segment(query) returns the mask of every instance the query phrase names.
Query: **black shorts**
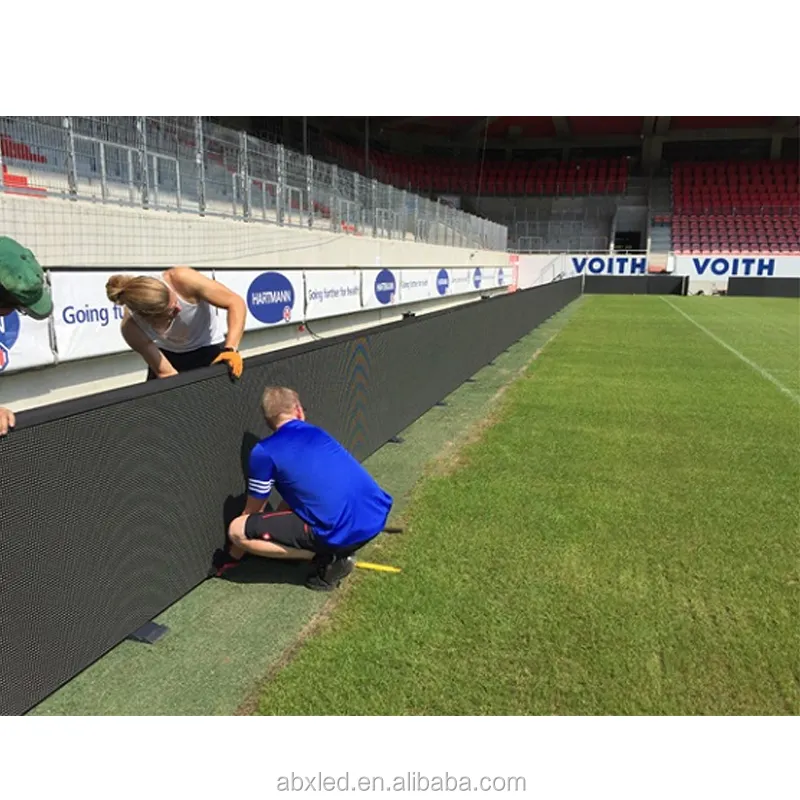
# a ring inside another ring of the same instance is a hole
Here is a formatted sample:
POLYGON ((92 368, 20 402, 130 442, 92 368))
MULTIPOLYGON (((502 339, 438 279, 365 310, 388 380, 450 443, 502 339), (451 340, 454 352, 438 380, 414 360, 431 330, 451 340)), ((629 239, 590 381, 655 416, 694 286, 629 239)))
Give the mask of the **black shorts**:
POLYGON ((300 549, 318 553, 325 553, 348 554, 358 550, 368 543, 372 539, 353 545, 349 545, 343 548, 331 547, 322 539, 301 519, 291 511, 270 512, 249 515, 245 525, 245 538, 250 539, 272 541, 290 548, 300 549))
MULTIPOLYGON (((160 348, 160 352, 167 358, 178 373, 184 372, 208 366, 210 366, 216 357, 222 352, 223 344, 213 344, 196 349, 188 352, 178 353, 170 351, 160 348)), ((149 381, 158 378, 152 368, 148 368, 147 379, 149 381)))

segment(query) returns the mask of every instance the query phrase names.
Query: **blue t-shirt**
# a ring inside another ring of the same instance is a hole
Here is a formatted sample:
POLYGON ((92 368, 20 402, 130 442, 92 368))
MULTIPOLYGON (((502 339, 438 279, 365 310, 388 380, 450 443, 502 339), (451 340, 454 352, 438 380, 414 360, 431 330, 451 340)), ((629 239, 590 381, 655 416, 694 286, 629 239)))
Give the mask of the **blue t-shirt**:
POLYGON ((311 527, 315 533, 329 544, 338 547, 354 545, 371 539, 383 529, 394 501, 346 449, 325 431, 307 422, 293 420, 284 424, 269 437, 259 442, 251 452, 249 462, 248 495, 265 500, 274 487, 298 517, 311 527))

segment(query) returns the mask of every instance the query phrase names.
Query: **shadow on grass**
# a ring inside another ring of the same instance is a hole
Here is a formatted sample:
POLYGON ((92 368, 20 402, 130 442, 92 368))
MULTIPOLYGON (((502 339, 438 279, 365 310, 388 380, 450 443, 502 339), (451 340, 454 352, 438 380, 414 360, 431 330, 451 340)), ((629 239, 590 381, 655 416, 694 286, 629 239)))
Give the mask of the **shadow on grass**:
POLYGON ((247 556, 241 564, 232 569, 228 570, 220 580, 225 580, 232 583, 247 584, 264 583, 298 585, 303 585, 308 577, 311 568, 308 561, 283 561, 253 556, 247 556))

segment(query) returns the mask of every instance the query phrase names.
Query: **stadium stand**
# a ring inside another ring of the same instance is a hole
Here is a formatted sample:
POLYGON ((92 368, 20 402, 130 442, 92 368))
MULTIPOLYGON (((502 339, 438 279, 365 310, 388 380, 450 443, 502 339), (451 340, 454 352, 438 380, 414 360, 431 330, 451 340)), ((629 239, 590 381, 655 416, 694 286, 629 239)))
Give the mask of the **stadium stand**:
POLYGON ((754 161, 750 162, 724 162, 682 163, 674 165, 672 172, 672 215, 668 218, 661 216, 655 218, 656 224, 671 224, 672 246, 676 253, 751 252, 765 252, 787 254, 800 252, 800 190, 798 186, 798 164, 790 161, 754 161))
POLYGON ((782 161, 766 162, 728 162, 691 164, 677 164, 673 167, 672 176, 673 210, 677 213, 699 214, 738 213, 746 214, 789 211, 800 204, 800 194, 798 190, 798 163, 782 161))
POLYGON ((48 159, 44 156, 33 152, 28 144, 14 140, 10 136, 2 135, 0 138, 0 152, 4 158, 13 159, 35 163, 46 163, 48 159))
POLYGON ((779 254, 800 253, 800 216, 794 215, 732 215, 676 216, 672 218, 672 245, 675 253, 734 253, 757 252, 779 254))
MULTIPOLYGON (((463 209, 508 226, 512 247, 525 251, 595 251, 608 249, 618 231, 639 231, 652 252, 767 252, 781 254, 800 252, 800 195, 797 160, 681 161, 662 174, 631 175, 628 156, 558 159, 463 161, 392 154, 371 149, 368 164, 363 150, 326 137, 323 141, 330 161, 388 185, 424 195, 458 195, 463 209)), ((61 117, 17 118, 2 118, 0 131, 1 187, 7 193, 36 197, 72 195, 125 203, 134 201, 142 169, 133 118, 74 118, 74 185, 68 184, 69 163, 61 117)), ((286 196, 278 198, 278 166, 273 150, 250 137, 248 177, 254 212, 265 219, 277 218, 279 204, 298 224, 304 212, 357 235, 370 228, 359 209, 373 196, 366 180, 355 182, 341 172, 336 182, 330 163, 315 161, 309 197, 306 158, 287 150, 283 174, 286 196)), ((196 151, 192 129, 147 117, 148 170, 154 206, 169 208, 198 203, 196 151)), ((205 204, 210 213, 240 214, 245 189, 239 162, 239 133, 210 124, 205 131, 205 204)), ((546 138, 555 134, 553 118, 491 117, 486 130, 490 136, 546 138)), ((641 127, 641 117, 569 118, 569 125, 574 134, 632 135, 641 127)), ((680 130, 733 126, 735 118, 675 118, 671 125, 680 130)), ((409 216, 413 201, 376 193, 375 207, 409 216)), ((752 126, 769 124, 773 118, 740 118, 752 126)), ((445 133, 455 118, 441 118, 445 133)), ((408 228, 406 217, 394 227, 408 228)), ((420 125, 415 117, 407 125, 420 125)))
MULTIPOLYGON (((560 161, 553 160, 526 162, 513 161, 484 163, 482 170, 477 162, 463 163, 447 159, 411 158, 376 152, 370 155, 371 173, 377 178, 401 188, 426 192, 443 192, 464 195, 527 196, 561 196, 623 194, 626 190, 628 181, 628 158, 589 158, 560 161)), ((363 173, 367 171, 363 151, 330 142, 329 153, 350 169, 363 173)))

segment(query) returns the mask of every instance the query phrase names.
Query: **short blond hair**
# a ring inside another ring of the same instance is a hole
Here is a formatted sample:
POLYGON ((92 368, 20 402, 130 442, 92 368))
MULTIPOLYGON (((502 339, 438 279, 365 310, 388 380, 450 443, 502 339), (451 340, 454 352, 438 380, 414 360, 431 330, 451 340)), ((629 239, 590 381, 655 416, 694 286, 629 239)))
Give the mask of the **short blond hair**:
POLYGON ((262 396, 262 409, 267 422, 270 427, 275 429, 281 417, 288 415, 293 415, 296 409, 300 404, 298 392, 286 387, 282 387, 270 386, 265 389, 262 396))

